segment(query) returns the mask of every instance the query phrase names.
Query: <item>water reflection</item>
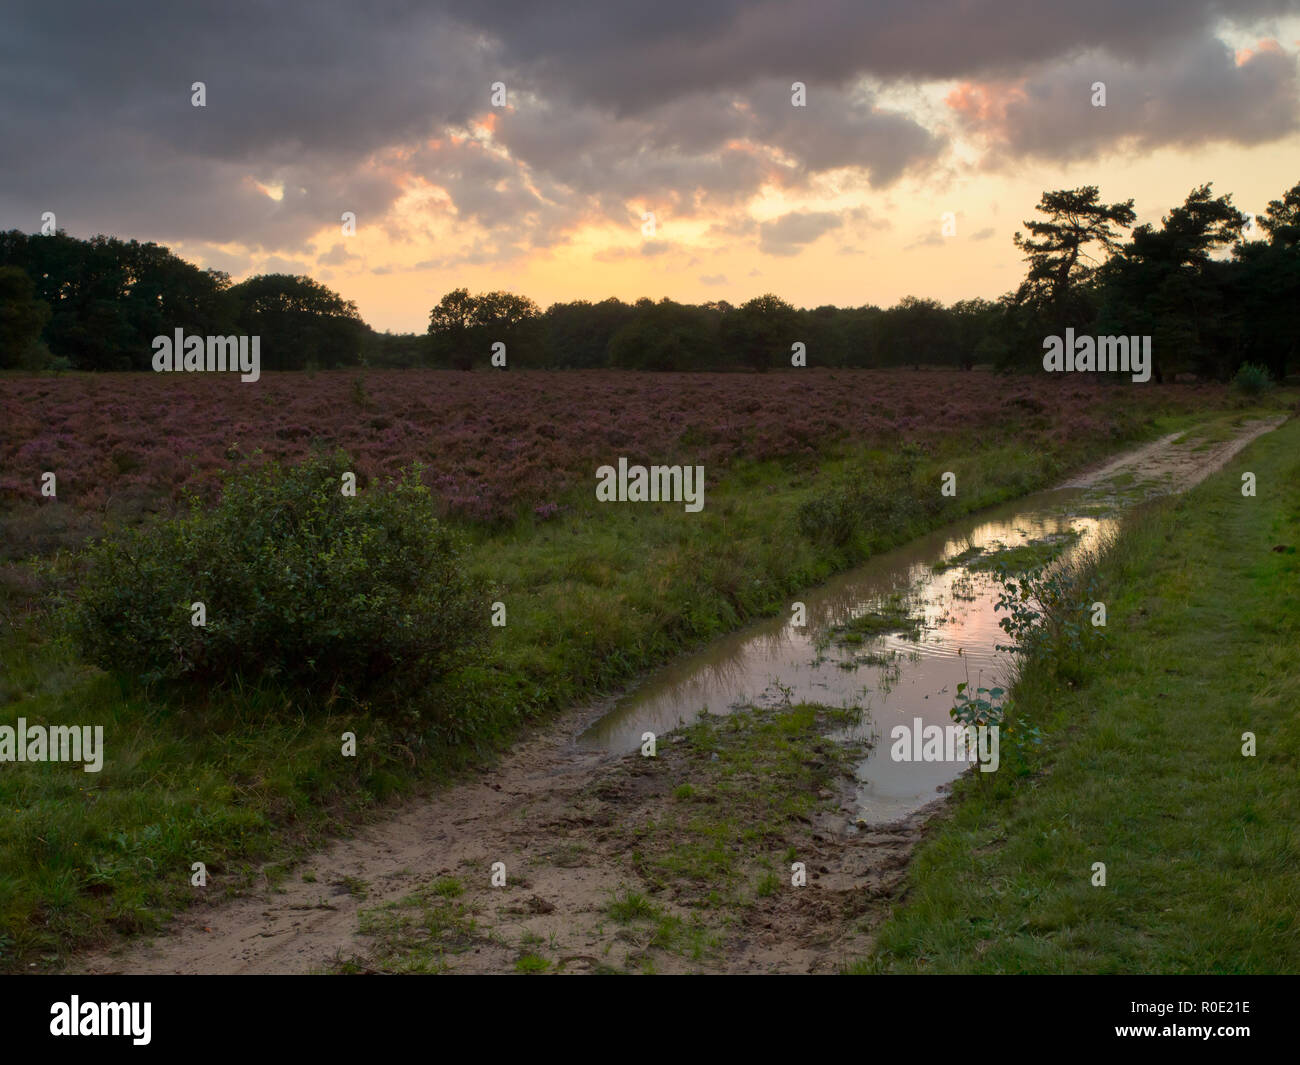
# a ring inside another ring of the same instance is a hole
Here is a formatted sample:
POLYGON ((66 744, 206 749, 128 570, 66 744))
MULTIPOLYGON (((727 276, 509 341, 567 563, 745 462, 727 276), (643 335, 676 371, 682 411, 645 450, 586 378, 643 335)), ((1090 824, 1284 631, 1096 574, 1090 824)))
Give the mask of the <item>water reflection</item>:
POLYGON ((1080 490, 1059 490, 1037 494, 938 531, 870 561, 799 597, 806 607, 806 626, 794 628, 788 615, 757 623, 717 640, 702 651, 670 663, 621 700, 578 739, 621 754, 639 749, 643 731, 661 735, 698 717, 701 710, 723 715, 737 706, 772 698, 778 684, 791 690, 793 700, 866 708, 861 728, 879 741, 858 769, 857 815, 871 822, 893 820, 934 798, 938 790, 970 767, 968 762, 891 762, 889 731, 895 723, 951 724, 952 697, 961 681, 987 686, 1006 680, 1008 659, 996 646, 1007 639, 998 625, 996 584, 990 573, 960 563, 936 572, 936 564, 979 548, 1014 547, 1049 536, 1079 534, 1066 554, 1092 546, 1115 526, 1114 518, 1100 518, 1080 490), (914 639, 899 631, 870 637, 855 645, 840 645, 830 631, 866 612, 897 605, 924 621, 914 639))

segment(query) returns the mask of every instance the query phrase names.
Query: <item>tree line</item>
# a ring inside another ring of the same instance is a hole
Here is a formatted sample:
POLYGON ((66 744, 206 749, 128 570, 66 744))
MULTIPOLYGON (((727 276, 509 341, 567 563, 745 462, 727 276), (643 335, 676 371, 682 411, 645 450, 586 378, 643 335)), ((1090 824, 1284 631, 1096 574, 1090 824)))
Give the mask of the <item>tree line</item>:
POLYGON ((263 274, 234 285, 224 272, 198 269, 160 246, 100 236, 84 242, 65 235, 0 234, 0 366, 62 366, 94 370, 149 369, 152 337, 179 327, 202 335, 260 334, 264 370, 344 366, 474 368, 496 364, 519 368, 578 369, 605 367, 654 371, 771 369, 791 366, 794 345, 803 344, 808 365, 851 367, 941 366, 1034 369, 1041 365, 1044 338, 1072 327, 1077 335, 1151 335, 1156 381, 1182 373, 1226 379, 1244 362, 1263 365, 1278 379, 1297 367, 1293 309, 1300 300, 1300 183, 1252 220, 1207 184, 1196 188, 1158 224, 1135 226, 1134 200, 1104 203, 1096 186, 1046 192, 1015 241, 1028 267, 1019 287, 996 300, 968 299, 948 305, 910 295, 888 309, 876 306, 796 308, 771 293, 740 304, 613 299, 556 303, 545 309, 513 293, 453 290, 432 308, 426 334, 379 333, 364 325, 354 304, 309 277, 263 274))
POLYGON ((188 334, 208 335, 259 334, 262 369, 292 370, 357 364, 367 328, 354 304, 308 276, 257 275, 235 285, 224 271, 198 269, 160 245, 100 236, 81 241, 61 231, 50 235, 28 235, 14 229, 0 234, 0 368, 69 368, 83 370, 150 370, 153 338, 181 328, 188 334))

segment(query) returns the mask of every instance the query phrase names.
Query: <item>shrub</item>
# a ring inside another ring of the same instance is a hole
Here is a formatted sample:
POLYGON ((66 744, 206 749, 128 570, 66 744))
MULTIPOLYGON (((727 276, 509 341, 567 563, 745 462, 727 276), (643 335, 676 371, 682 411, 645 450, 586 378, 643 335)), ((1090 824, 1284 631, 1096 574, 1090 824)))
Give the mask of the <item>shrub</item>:
POLYGON ((44 340, 36 340, 20 355, 19 363, 21 369, 34 371, 54 369, 56 360, 44 340))
POLYGON ((1090 621, 1091 608, 1100 595, 1096 574, 1099 557, 1108 548, 1104 546, 1018 574, 1003 562, 995 568, 995 578, 1001 588, 994 612, 1006 612, 997 622, 1013 643, 996 645, 998 650, 1050 661, 1057 675, 1067 680, 1078 671, 1083 657, 1093 651, 1094 631, 1090 621))
POLYGON ((811 541, 841 547, 860 535, 868 546, 878 546, 927 511, 938 509, 939 498, 929 487, 918 483, 916 477, 920 453, 916 448, 905 446, 872 469, 857 469, 847 480, 804 502, 795 514, 799 532, 811 541))
POLYGON ((1257 364, 1243 363, 1238 370, 1233 380, 1234 387, 1243 395, 1252 396, 1260 395, 1272 387, 1272 381, 1266 368, 1257 364))
POLYGON ((192 496, 187 514, 103 539, 88 550, 88 574, 70 608, 71 631, 88 658, 108 670, 149 680, 181 680, 205 683, 263 678, 323 694, 361 696, 392 704, 420 690, 452 666, 482 630, 484 605, 463 575, 459 539, 435 518, 434 503, 414 467, 397 480, 358 489, 355 497, 341 494, 341 475, 351 467, 347 455, 318 456, 290 468, 271 463, 227 478, 219 503, 205 511, 192 496), (203 602, 207 624, 192 625, 191 606, 203 602))

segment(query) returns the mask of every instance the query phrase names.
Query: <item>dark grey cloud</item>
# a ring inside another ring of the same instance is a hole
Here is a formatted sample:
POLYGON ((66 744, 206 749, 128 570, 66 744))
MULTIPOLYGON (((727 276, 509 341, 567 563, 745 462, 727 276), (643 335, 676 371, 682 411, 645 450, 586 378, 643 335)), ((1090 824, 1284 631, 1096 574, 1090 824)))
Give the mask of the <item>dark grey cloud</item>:
POLYGON ((986 135, 997 147, 987 158, 990 164, 1029 157, 1072 159, 1093 156, 1110 148, 1149 150, 1168 145, 1188 147, 1214 141, 1251 145, 1271 141, 1300 129, 1300 83, 1295 56, 1270 43, 1238 61, 1232 49, 1217 39, 1192 41, 1150 63, 1136 64, 1103 54, 1080 55, 1063 64, 1037 70, 1020 82, 979 87, 957 107, 969 130, 986 135), (1093 105, 1093 85, 1104 84, 1105 106, 1093 105))
MULTIPOLYGON (((628 204, 643 203, 666 222, 704 212, 727 215, 766 183, 801 192, 838 168, 853 167, 878 188, 933 164, 946 142, 911 115, 883 107, 865 86, 937 78, 1028 79, 1029 97, 1008 107, 1001 127, 967 114, 969 128, 999 139, 1006 153, 1073 155, 1128 139, 1150 146, 1227 134, 1254 144, 1295 128, 1295 70, 1286 56, 1262 54, 1239 67, 1212 35, 1221 18, 1244 22, 1298 9, 1296 0, 1095 0, 942 0, 921 6, 912 0, 689 3, 587 0, 545 6, 522 0, 289 4, 226 0, 219 4, 9 0, 0 11, 0 142, 7 146, 0 190, 0 226, 34 230, 47 209, 72 233, 107 232, 192 245, 239 244, 299 261, 312 237, 349 209, 362 227, 385 218, 412 172, 448 193, 454 218, 487 229, 489 238, 435 262, 472 262, 560 243, 581 221, 596 218, 637 226, 628 204), (1108 81, 1109 106, 1102 115, 1079 113, 1073 85, 1080 78, 1108 81), (491 112, 497 123, 489 143, 466 135, 468 122, 491 112), (492 82, 506 83, 511 110, 489 111, 492 82), (807 107, 790 107, 790 82, 807 84, 807 107), (190 107, 192 82, 206 84, 207 107, 190 107), (284 190, 272 200, 256 184, 284 190)), ((794 247, 768 224, 760 234, 765 250, 794 247)))
POLYGON ((583 101, 604 100, 623 113, 661 106, 664 100, 704 91, 741 88, 765 79, 804 80, 815 97, 814 85, 844 85, 863 74, 892 81, 985 76, 1095 48, 1131 60, 1146 60, 1172 42, 1202 37, 1223 18, 1244 22, 1297 10, 1294 0, 1096 0, 1085 4, 1072 0, 877 0, 865 4, 836 0, 717 0, 711 3, 666 4, 660 0, 581 0, 565 3, 562 13, 532 0, 451 0, 450 10, 501 43, 504 57, 554 96, 583 101))
POLYGON ((480 35, 415 5, 389 5, 387 18, 332 3, 306 8, 237 1, 199 5, 9 2, 0 13, 0 137, 8 147, 0 193, 0 224, 28 228, 32 207, 42 204, 73 232, 100 231, 249 243, 266 247, 293 246, 347 209, 372 218, 386 211, 400 191, 395 182, 365 166, 371 153, 427 132, 432 125, 463 120, 487 98, 479 70, 486 48, 480 35), (270 200, 246 180, 250 173, 260 182, 285 184, 283 200, 270 200), (206 86, 206 107, 191 106, 191 85, 198 80, 206 86))

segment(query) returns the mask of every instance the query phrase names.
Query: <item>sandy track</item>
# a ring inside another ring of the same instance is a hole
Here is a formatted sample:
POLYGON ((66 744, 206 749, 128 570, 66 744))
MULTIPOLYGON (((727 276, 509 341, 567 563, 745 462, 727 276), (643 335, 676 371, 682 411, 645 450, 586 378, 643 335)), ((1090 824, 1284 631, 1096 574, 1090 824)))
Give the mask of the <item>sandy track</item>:
POLYGON ((200 903, 175 919, 170 933, 152 945, 136 944, 119 953, 89 955, 78 968, 88 972, 193 973, 303 973, 325 965, 355 945, 359 909, 409 894, 414 887, 471 863, 487 870, 490 863, 514 852, 503 839, 521 807, 543 798, 560 805, 595 772, 606 755, 577 750, 571 742, 572 719, 525 739, 495 767, 445 789, 431 799, 414 802, 383 823, 363 828, 355 837, 337 841, 304 862, 281 885, 211 906, 200 903), (361 902, 343 884, 350 878, 368 884, 367 898, 361 902))
POLYGON ((1197 450, 1194 442, 1190 445, 1176 443, 1183 434, 1171 434, 1124 454, 1094 470, 1086 472, 1065 482, 1062 488, 1096 488, 1117 477, 1128 474, 1148 483, 1154 493, 1164 494, 1185 491, 1222 467, 1253 440, 1264 433, 1276 428, 1286 420, 1284 416, 1245 423, 1231 439, 1213 444, 1203 450, 1197 450))
MULTIPOLYGON (((465 904, 473 909, 483 934, 449 961, 453 972, 510 972, 525 936, 548 941, 568 972, 596 966, 618 935, 603 927, 601 915, 612 893, 629 883, 619 825, 655 816, 655 799, 632 786, 640 761, 577 748, 573 738, 606 708, 599 705, 578 709, 524 738, 497 764, 327 847, 297 867, 282 883, 216 905, 198 904, 174 920, 167 934, 150 943, 137 941, 80 958, 71 968, 86 973, 303 973, 326 968, 341 958, 365 959, 373 944, 358 928, 359 911, 402 899, 441 876, 456 875, 466 884, 465 904), (489 887, 489 867, 500 860, 512 871, 507 889, 489 887), (353 895, 358 882, 366 886, 364 902, 353 895)), ((659 972, 701 968, 737 972, 825 972, 864 952, 873 909, 879 916, 904 875, 911 852, 939 801, 903 822, 857 830, 844 814, 816 820, 797 843, 814 875, 805 894, 781 893, 732 931, 722 961, 702 965, 671 957, 657 959, 659 972)), ((1063 487, 1095 488, 1127 472, 1165 492, 1182 491, 1219 468, 1252 440, 1285 420, 1279 418, 1246 424, 1234 438, 1198 451, 1167 436, 1067 482, 1063 487)), ((626 965, 637 945, 620 942, 621 959, 626 965)))

